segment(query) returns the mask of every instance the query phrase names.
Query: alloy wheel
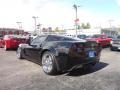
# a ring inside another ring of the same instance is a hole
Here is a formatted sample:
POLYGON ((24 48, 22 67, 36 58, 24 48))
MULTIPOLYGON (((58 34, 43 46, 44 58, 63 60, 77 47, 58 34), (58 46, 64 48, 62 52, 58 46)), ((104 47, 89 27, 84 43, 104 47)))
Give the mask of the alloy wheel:
POLYGON ((44 54, 42 58, 42 65, 44 72, 48 73, 52 71, 53 68, 52 55, 48 54, 44 54))

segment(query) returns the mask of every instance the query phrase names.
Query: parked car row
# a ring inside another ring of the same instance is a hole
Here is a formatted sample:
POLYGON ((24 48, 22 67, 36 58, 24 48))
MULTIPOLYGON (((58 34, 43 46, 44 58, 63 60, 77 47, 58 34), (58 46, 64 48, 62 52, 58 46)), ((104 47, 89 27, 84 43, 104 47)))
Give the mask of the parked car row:
POLYGON ((111 51, 116 51, 120 50, 120 35, 114 36, 115 37, 105 35, 103 34, 96 34, 88 38, 87 36, 83 35, 79 35, 79 37, 78 38, 88 40, 94 40, 99 44, 104 47, 105 46, 109 46, 111 51), (82 37, 83 38, 81 38, 81 37, 82 37))
POLYGON ((5 35, 5 36, 0 38, 0 47, 5 49, 6 50, 10 49, 17 48, 19 44, 24 43, 26 43, 26 38, 24 36, 16 35, 5 35))
POLYGON ((104 34, 97 34, 90 36, 91 37, 84 35, 78 35, 78 38, 88 40, 93 40, 97 42, 97 43, 103 47, 108 46, 109 46, 112 39, 113 38, 111 38, 104 34))
POLYGON ((100 35, 96 34, 98 35, 94 35, 90 38, 79 39, 77 38, 71 38, 66 36, 52 35, 44 35, 28 38, 23 37, 14 35, 7 35, 3 37, 0 37, 0 47, 4 47, 5 50, 7 50, 11 48, 17 48, 17 58, 21 60, 21 59, 25 58, 36 62, 42 65, 43 71, 47 74, 51 75, 55 74, 59 72, 68 71, 78 68, 84 68, 89 67, 89 68, 93 67, 99 62, 102 48, 102 46, 105 46, 110 45, 110 49, 113 50, 120 50, 120 36, 119 36, 115 39, 108 38, 106 35, 100 35))

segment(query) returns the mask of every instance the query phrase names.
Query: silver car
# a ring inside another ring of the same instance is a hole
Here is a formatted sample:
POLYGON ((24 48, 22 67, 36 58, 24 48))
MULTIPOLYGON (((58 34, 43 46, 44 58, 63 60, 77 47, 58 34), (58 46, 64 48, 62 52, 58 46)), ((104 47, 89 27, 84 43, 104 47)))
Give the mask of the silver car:
POLYGON ((119 35, 111 41, 110 45, 110 49, 111 51, 120 50, 120 35, 119 35))

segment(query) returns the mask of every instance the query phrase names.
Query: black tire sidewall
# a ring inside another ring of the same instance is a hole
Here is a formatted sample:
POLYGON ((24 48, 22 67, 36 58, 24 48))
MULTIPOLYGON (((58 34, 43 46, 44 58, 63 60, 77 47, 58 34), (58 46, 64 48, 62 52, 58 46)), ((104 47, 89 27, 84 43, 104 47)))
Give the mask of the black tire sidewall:
POLYGON ((23 59, 23 57, 22 57, 22 51, 21 48, 19 48, 17 49, 17 54, 19 54, 19 58, 18 55, 17 56, 18 59, 23 59), (19 50, 19 51, 18 51, 19 50), (19 53, 18 53, 19 52, 19 53))
POLYGON ((110 45, 110 50, 113 51, 115 51, 115 49, 111 46, 110 45))
POLYGON ((45 72, 43 68, 43 70, 46 74, 51 75, 57 74, 56 73, 57 69, 56 71, 56 65, 55 61, 56 63, 56 58, 54 54, 49 51, 47 51, 43 53, 42 57, 42 59, 45 54, 49 54, 52 58, 52 70, 49 72, 45 72))

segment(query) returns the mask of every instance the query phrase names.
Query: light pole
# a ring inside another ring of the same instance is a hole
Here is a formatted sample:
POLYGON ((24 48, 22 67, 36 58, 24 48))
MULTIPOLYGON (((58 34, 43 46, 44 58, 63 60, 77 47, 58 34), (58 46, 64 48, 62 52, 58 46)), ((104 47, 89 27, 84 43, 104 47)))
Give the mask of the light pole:
POLYGON ((43 34, 41 32, 41 28, 42 24, 38 24, 37 27, 39 31, 39 35, 43 34))
POLYGON ((39 17, 36 16, 31 17, 33 18, 35 23, 34 24, 35 28, 34 33, 37 34, 36 31, 37 27, 36 29, 37 25, 36 26, 37 22, 37 18, 39 17))
POLYGON ((112 24, 113 20, 108 20, 110 27, 110 34, 112 37, 112 24))
POLYGON ((78 7, 79 7, 81 6, 77 6, 75 3, 73 6, 75 10, 76 15, 75 16, 75 20, 76 32, 76 38, 77 36, 77 26, 78 16, 77 15, 78 7))

